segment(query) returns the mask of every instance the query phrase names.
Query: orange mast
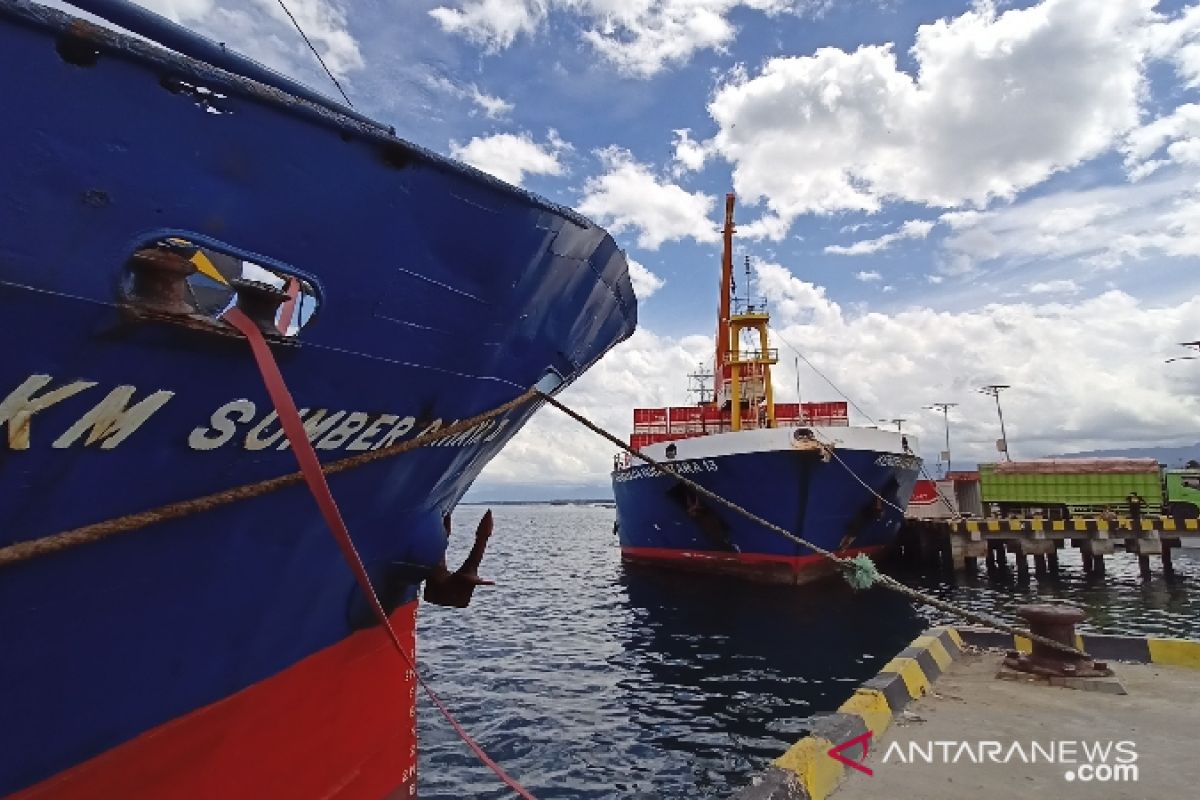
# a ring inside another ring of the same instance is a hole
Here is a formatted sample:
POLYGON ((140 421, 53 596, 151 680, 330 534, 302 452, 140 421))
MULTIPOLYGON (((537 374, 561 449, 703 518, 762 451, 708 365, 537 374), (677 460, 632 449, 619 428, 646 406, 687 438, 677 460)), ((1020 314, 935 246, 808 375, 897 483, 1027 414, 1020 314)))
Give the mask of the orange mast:
POLYGON ((716 362, 714 372, 714 400, 719 399, 722 387, 723 369, 728 361, 730 329, 732 282, 732 256, 733 248, 732 241, 734 230, 733 215, 735 196, 732 192, 726 194, 725 211, 725 222, 723 232, 723 246, 717 334, 716 339, 716 362))

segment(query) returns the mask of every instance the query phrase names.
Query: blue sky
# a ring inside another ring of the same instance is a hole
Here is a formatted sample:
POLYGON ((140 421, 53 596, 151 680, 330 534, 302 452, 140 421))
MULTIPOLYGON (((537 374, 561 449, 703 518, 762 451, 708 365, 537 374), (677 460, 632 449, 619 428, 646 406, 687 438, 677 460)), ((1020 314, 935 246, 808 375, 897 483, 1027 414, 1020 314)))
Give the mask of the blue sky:
MULTIPOLYGON (((1013 384, 1003 401, 1016 457, 1139 444, 1184 444, 1200 439, 1200 362, 1163 363, 1200 329, 1200 7, 1147 0, 1045 0, 1039 3, 904 2, 888 0, 287 0, 359 110, 395 125, 398 134, 581 210, 609 227, 634 263, 642 330, 566 393, 565 399, 624 433, 632 406, 686 402, 684 373, 709 354, 715 294, 721 197, 732 188, 739 193, 737 257, 751 257, 760 291, 771 299, 783 362, 775 375, 784 400, 792 399, 797 376, 787 343, 798 348, 875 418, 904 417, 934 462, 942 433, 940 417, 921 408, 935 401, 955 401, 953 450, 963 462, 994 458, 994 407, 974 389, 986 382, 1013 384)), ((478 488, 485 494, 591 491, 606 484, 609 450, 546 410, 488 470, 478 488)), ((334 90, 273 0, 142 0, 144 4, 325 91, 334 90)), ((799 378, 805 399, 837 399, 823 379, 801 364, 799 378)))

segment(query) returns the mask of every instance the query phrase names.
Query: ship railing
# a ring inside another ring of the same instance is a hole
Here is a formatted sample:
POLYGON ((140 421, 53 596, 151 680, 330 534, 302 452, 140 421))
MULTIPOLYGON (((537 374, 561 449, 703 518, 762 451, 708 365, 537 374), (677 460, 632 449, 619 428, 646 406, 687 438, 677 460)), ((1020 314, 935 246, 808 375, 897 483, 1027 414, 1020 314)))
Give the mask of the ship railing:
POLYGON ((736 298, 733 298, 733 312, 734 316, 764 315, 768 313, 768 304, 765 297, 758 297, 736 298))
POLYGON ((773 364, 778 363, 778 348, 771 347, 764 350, 759 349, 745 350, 740 350, 737 354, 736 359, 731 357, 728 364, 739 365, 765 363, 769 363, 773 364))

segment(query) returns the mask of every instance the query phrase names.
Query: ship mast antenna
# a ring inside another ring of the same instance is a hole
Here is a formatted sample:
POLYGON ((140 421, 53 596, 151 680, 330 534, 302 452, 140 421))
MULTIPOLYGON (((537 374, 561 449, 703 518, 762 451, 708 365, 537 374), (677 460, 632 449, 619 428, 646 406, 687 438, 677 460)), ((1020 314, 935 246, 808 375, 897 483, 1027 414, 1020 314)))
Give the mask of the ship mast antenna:
POLYGON ((713 401, 713 389, 710 383, 714 377, 713 372, 707 370, 704 363, 700 362, 697 367, 696 371, 688 374, 689 381, 688 394, 696 396, 698 404, 705 405, 713 401))
POLYGON ((716 337, 716 350, 714 384, 714 396, 719 398, 722 378, 728 359, 730 343, 730 329, 732 276, 732 239, 735 228, 733 219, 735 195, 731 192, 726 194, 725 219, 723 230, 723 243, 718 318, 716 337))

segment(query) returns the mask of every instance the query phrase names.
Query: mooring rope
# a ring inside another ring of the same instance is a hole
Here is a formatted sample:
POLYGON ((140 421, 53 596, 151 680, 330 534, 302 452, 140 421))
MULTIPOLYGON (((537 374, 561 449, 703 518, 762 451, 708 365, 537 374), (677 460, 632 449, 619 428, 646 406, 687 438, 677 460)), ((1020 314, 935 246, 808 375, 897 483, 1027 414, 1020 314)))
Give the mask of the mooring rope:
MULTIPOLYGON (((155 524, 207 511, 236 502, 247 500, 303 482, 303 473, 299 471, 253 483, 246 484, 188 500, 180 501, 29 540, 21 541, 0 548, 0 568, 9 565, 101 540, 113 536, 136 531, 155 524)), ((517 397, 490 410, 398 444, 348 457, 322 465, 321 470, 328 475, 359 467, 372 462, 395 457, 456 434, 461 433, 534 400, 539 394, 536 389, 530 389, 517 397)))
POLYGON ((504 770, 463 727, 436 693, 428 686, 420 675, 413 657, 403 645, 380 600, 330 489, 325 475, 296 406, 265 338, 254 322, 237 307, 225 312, 224 318, 241 332, 249 343, 264 384, 308 487, 357 582, 396 650, 439 711, 477 758, 522 799, 535 800, 534 796, 504 770))
POLYGON ((645 462, 663 474, 673 478, 694 491, 797 544, 807 547, 827 559, 843 572, 848 582, 856 589, 864 589, 874 585, 881 585, 914 600, 978 624, 1035 642, 1069 654, 1089 658, 1089 654, 1081 650, 1010 624, 992 616, 971 610, 922 592, 881 573, 870 558, 860 554, 852 558, 846 558, 790 532, 691 480, 678 474, 666 465, 630 447, 621 439, 592 422, 550 395, 539 392, 541 398, 593 432, 606 439, 624 452, 645 462))

